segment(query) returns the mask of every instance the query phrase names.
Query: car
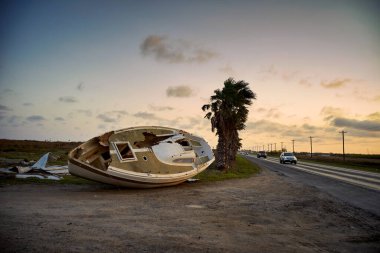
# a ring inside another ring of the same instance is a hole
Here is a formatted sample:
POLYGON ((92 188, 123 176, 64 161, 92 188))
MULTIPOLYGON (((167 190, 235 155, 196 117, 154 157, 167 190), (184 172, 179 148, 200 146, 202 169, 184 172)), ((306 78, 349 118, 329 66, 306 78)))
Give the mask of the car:
POLYGON ((262 157, 267 158, 267 155, 265 151, 261 151, 257 152, 257 158, 261 158, 262 157))
POLYGON ((292 163, 297 164, 297 159, 293 153, 291 152, 282 152, 280 156, 280 163, 283 164, 288 162, 292 164, 292 163))

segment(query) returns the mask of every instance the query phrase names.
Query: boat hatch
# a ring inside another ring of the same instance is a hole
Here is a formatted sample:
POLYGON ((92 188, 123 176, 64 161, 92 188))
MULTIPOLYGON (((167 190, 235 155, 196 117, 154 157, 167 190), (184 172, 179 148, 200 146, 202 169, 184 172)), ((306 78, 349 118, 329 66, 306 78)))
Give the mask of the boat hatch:
POLYGON ((113 143, 112 143, 116 151, 118 157, 120 161, 133 161, 137 160, 133 151, 132 150, 130 145, 129 142, 115 142, 113 143))

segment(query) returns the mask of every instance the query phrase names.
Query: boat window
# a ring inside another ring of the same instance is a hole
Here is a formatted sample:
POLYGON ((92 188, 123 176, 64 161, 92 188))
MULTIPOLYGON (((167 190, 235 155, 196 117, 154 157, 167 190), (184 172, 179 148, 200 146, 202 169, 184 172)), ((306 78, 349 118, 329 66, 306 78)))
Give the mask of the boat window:
POLYGON ((121 158, 121 160, 126 160, 135 159, 134 155, 129 145, 129 143, 114 143, 114 145, 116 148, 119 154, 119 158, 121 158))

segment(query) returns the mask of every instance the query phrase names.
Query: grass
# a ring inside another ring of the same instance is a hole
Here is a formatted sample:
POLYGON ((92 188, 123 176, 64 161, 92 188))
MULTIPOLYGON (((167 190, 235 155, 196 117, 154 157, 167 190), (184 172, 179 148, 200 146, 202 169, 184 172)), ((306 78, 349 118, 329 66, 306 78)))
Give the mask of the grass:
MULTIPOLYGON (((44 153, 51 152, 53 156, 57 158, 53 161, 48 163, 47 165, 67 165, 67 153, 81 143, 77 142, 60 142, 40 141, 18 140, 12 140, 0 139, 0 157, 12 159, 22 159, 27 161, 34 160, 38 160, 44 153)), ((237 156, 237 158, 231 169, 226 172, 222 172, 216 169, 215 163, 210 166, 204 171, 196 176, 195 178, 208 182, 211 181, 218 181, 232 179, 246 178, 258 173, 260 170, 259 166, 253 164, 241 156, 237 156)), ((34 178, 20 179, 0 177, 0 186, 18 184, 72 184, 79 185, 98 184, 98 183, 71 175, 67 175, 62 177, 64 178, 58 181, 34 178)))
MULTIPOLYGON (((203 182, 210 182, 226 180, 233 179, 238 179, 247 178, 256 174, 260 172, 261 168, 257 166, 241 156, 237 156, 237 158, 230 171, 224 172, 217 170, 214 163, 201 173, 195 176, 194 178, 199 179, 203 182)), ((78 177, 70 175, 65 175, 62 180, 58 181, 34 178, 19 179, 11 178, 0 178, 0 186, 10 185, 31 184, 54 185, 64 185, 68 184, 77 185, 95 185, 99 183, 78 177)))
POLYGON ((231 169, 226 172, 223 172, 216 169, 215 163, 214 163, 201 173, 195 176, 194 178, 207 182, 219 181, 231 179, 238 179, 247 178, 260 172, 261 168, 257 166, 241 156, 238 155, 236 160, 231 169))

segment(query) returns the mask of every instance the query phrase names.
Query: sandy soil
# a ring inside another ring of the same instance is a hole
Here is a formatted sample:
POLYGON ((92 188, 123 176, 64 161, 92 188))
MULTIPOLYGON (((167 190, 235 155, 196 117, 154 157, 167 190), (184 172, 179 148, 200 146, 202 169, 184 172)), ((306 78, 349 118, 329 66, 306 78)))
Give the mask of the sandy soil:
POLYGON ((2 252, 180 252, 380 252, 380 218, 364 211, 350 206, 335 199, 312 187, 304 186, 276 173, 265 170, 259 175, 245 180, 233 180, 215 183, 187 183, 174 187, 147 190, 119 189, 101 185, 78 186, 72 185, 14 185, 0 188, 0 243, 2 252))

